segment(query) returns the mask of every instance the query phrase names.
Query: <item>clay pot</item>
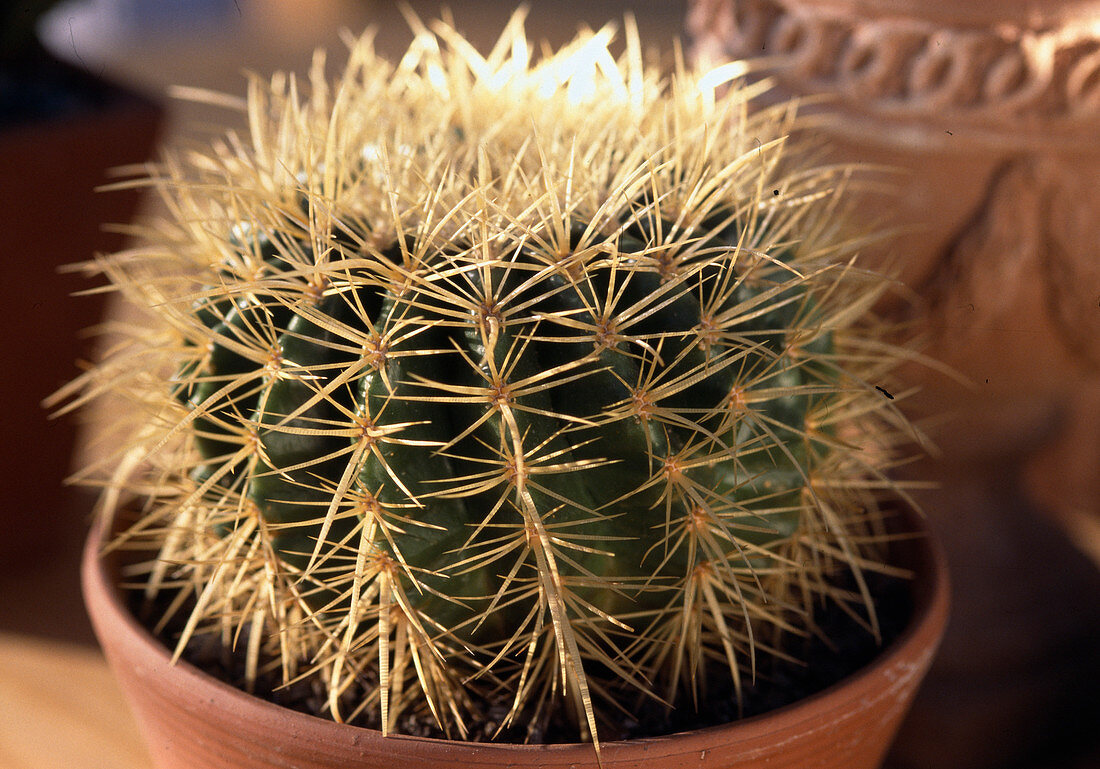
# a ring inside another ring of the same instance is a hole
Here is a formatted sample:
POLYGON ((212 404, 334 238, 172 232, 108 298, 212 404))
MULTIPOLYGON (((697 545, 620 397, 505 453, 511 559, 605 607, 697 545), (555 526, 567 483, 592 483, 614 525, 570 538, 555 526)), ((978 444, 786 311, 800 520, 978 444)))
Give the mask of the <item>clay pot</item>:
MULTIPOLYGON (((532 746, 465 743, 400 736, 382 737, 381 732, 340 724, 279 707, 220 682, 185 662, 171 664, 169 651, 128 612, 117 588, 119 556, 100 557, 102 536, 94 531, 86 546, 83 567, 85 602, 109 663, 132 706, 157 769, 268 768, 277 767, 362 769, 399 766, 405 769, 516 767, 596 768, 596 757, 591 744, 568 744, 532 746)), ((869 769, 879 766, 939 643, 947 618, 948 582, 944 557, 930 536, 906 542, 896 561, 915 571, 912 587, 915 609, 910 626, 868 666, 838 684, 793 705, 735 723, 664 737, 606 743, 601 747, 603 767, 646 769, 661 767, 741 768, 765 766, 774 768, 869 769)))

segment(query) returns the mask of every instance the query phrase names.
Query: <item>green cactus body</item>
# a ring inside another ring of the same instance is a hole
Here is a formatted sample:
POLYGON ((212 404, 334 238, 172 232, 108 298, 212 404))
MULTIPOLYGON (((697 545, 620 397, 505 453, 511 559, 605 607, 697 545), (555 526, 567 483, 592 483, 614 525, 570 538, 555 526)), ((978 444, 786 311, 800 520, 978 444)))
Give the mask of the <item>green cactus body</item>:
POLYGON ((491 706, 506 707, 505 723, 544 723, 567 711, 593 739, 602 714, 636 696, 678 705, 694 698, 715 665, 734 689, 759 652, 813 630, 812 607, 829 600, 866 612, 866 595, 836 587, 836 575, 873 568, 885 460, 902 422, 878 391, 892 361, 867 313, 888 282, 855 268, 837 216, 840 173, 832 169, 779 173, 787 118, 747 116, 739 87, 721 95, 683 71, 667 81, 645 69, 635 40, 620 61, 608 54, 609 32, 590 33, 538 65, 530 63, 517 19, 487 59, 456 42, 456 32, 419 30, 411 52, 395 69, 380 63, 366 38, 355 45, 339 89, 328 88, 319 62, 307 100, 287 80, 252 84, 250 144, 234 138, 155 175, 175 218, 152 234, 154 258, 107 257, 103 267, 128 297, 164 322, 87 377, 90 391, 113 391, 141 404, 130 447, 143 457, 135 487, 153 495, 148 518, 128 536, 152 541, 162 554, 148 593, 188 584, 196 601, 179 644, 207 629, 233 639, 248 631, 251 666, 322 678, 334 718, 377 711, 375 723, 390 731, 402 712, 433 720, 452 735, 491 706))
MULTIPOLYGON (((624 235, 614 251, 583 261, 580 278, 563 276, 552 257, 509 243, 491 260, 476 254, 429 253, 400 285, 365 267, 354 268, 329 288, 301 287, 306 314, 263 294, 262 283, 250 298, 197 311, 210 330, 211 345, 188 405, 208 415, 196 420, 196 444, 208 467, 232 454, 233 440, 216 438, 219 425, 254 431, 261 449, 241 490, 274 529, 272 540, 282 559, 302 570, 349 552, 365 511, 378 520, 370 544, 400 562, 405 592, 426 621, 439 629, 502 627, 530 612, 537 601, 525 579, 507 585, 496 558, 476 567, 453 554, 486 550, 499 540, 501 527, 530 527, 533 519, 575 541, 574 549, 559 554, 558 569, 577 599, 611 617, 657 614, 698 568, 715 557, 688 534, 694 516, 703 515, 718 540, 761 549, 796 530, 808 477, 815 471, 809 447, 812 374, 789 358, 788 335, 813 331, 804 285, 797 284, 758 307, 760 289, 748 286, 747 256, 730 243, 708 242, 705 255, 664 276, 644 245, 624 235), (232 349, 244 330, 271 343, 268 361, 251 360, 232 349), (356 351, 354 337, 378 340, 356 351), (492 609, 511 607, 495 622, 492 609)), ((383 250, 388 264, 402 260, 401 248, 396 243, 383 250)), ((278 287, 286 281, 270 256, 268 277, 278 287)), ((744 566, 767 564, 745 550, 744 566)))

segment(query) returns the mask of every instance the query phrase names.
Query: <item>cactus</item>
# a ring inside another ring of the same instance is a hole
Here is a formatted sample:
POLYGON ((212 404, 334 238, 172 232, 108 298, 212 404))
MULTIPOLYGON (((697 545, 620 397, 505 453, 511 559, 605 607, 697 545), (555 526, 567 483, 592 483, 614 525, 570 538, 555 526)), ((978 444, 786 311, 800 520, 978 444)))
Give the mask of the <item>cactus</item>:
POLYGON ((131 415, 104 498, 114 512, 130 491, 144 499, 140 520, 122 531, 118 545, 156 548, 140 582, 181 618, 177 654, 206 632, 245 652, 247 682, 272 671, 282 680, 320 681, 330 716, 394 731, 409 718, 431 719, 448 736, 465 737, 478 719, 530 726, 529 737, 563 717, 593 741, 609 713, 640 700, 689 707, 707 679, 727 682, 735 697, 763 654, 786 655, 784 640, 814 633, 815 606, 833 601, 877 627, 865 575, 877 569, 885 500, 898 491, 884 473, 906 428, 885 388, 896 359, 872 313, 889 280, 854 266, 858 242, 843 229, 845 170, 817 166, 784 139, 795 124, 789 105, 748 112, 755 88, 737 82, 730 67, 699 78, 682 67, 666 77, 647 64, 629 24, 624 54, 610 55, 611 29, 591 32, 533 62, 517 15, 488 56, 480 56, 449 26, 417 27, 413 45, 396 66, 377 58, 367 37, 352 41, 347 69, 333 87, 319 53, 307 88, 293 78, 253 79, 245 103, 248 134, 228 133, 205 148, 171 154, 144 182, 161 191, 168 213, 135 249, 98 260, 99 269, 149 318, 69 390, 73 407, 104 394, 122 398, 131 415))

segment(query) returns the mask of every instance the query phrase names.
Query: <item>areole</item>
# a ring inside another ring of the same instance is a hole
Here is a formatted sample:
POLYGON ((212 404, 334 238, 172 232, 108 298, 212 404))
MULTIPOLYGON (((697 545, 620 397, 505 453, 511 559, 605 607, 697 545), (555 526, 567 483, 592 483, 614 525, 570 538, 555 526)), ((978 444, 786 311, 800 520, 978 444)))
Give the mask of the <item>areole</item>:
MULTIPOLYGON (((186 662, 172 663, 170 653, 126 608, 118 587, 119 551, 102 558, 104 532, 97 530, 88 539, 83 562, 85 602, 108 661, 133 709, 157 769, 192 769, 281 767, 363 769, 397 766, 407 769, 447 767, 539 767, 561 769, 585 769, 598 766, 595 750, 588 744, 524 745, 468 743, 382 734, 285 709, 224 684, 186 662)), ((914 614, 908 628, 868 666, 825 691, 768 714, 717 727, 668 736, 601 744, 602 767, 649 769, 664 767, 747 769, 751 767, 869 769, 879 766, 940 641, 948 615, 948 580, 945 560, 924 522, 913 522, 923 536, 905 542, 896 561, 913 570, 914 614)))

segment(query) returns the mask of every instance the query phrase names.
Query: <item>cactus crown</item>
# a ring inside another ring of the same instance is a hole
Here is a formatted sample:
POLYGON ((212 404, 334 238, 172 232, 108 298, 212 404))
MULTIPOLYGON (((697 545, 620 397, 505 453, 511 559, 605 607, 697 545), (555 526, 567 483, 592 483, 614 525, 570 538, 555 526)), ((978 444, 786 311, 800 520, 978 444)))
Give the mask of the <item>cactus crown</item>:
POLYGON ((148 596, 170 595, 168 615, 183 614, 179 649, 204 632, 245 651, 248 681, 272 671, 284 680, 321 680, 332 717, 351 722, 369 713, 385 732, 420 713, 460 738, 475 717, 540 726, 565 711, 594 740, 601 716, 637 697, 672 704, 688 703, 709 676, 738 690, 759 654, 783 654, 783 638, 814 632, 814 604, 837 602, 876 626, 862 574, 875 568, 883 496, 896 490, 882 472, 905 426, 880 388, 894 360, 869 318, 887 280, 856 268, 842 228, 844 170, 798 167, 783 139, 793 118, 789 107, 747 113, 751 88, 730 81, 730 73, 658 75, 628 27, 624 53, 611 55, 611 30, 583 33, 569 46, 533 61, 518 15, 484 58, 448 26, 422 27, 396 67, 376 57, 369 36, 350 41, 350 60, 335 86, 326 83, 320 54, 306 86, 291 76, 252 80, 246 103, 248 130, 169 157, 144 181, 161 192, 169 212, 135 249, 100 259, 97 265, 146 317, 69 391, 74 406, 104 394, 123 398, 130 415, 105 495, 110 509, 130 490, 144 499, 143 515, 115 545, 155 547, 159 555, 136 573, 148 596))

